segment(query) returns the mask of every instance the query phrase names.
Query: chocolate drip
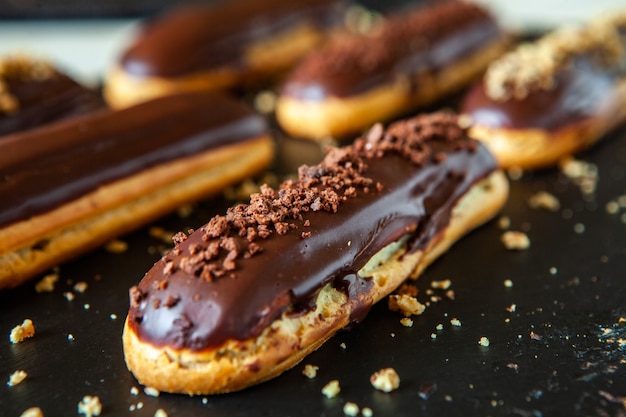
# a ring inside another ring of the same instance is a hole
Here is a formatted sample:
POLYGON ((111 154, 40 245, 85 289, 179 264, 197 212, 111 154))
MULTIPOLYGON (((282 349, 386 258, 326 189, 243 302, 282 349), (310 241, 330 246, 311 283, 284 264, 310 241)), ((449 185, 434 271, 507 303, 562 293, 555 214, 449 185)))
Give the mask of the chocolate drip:
POLYGON ((319 28, 325 28, 337 24, 342 17, 340 11, 344 7, 339 0, 307 0, 303 1, 281 0, 242 0, 230 2, 224 1, 217 5, 188 6, 179 8, 148 22, 133 45, 124 54, 121 63, 125 71, 136 76, 150 76, 173 77, 223 66, 240 67, 243 63, 243 53, 251 44, 280 34, 303 24, 319 28))
POLYGON ((447 1, 390 17, 381 31, 369 36, 353 36, 331 45, 311 55, 291 73, 280 91, 286 96, 308 101, 321 101, 328 97, 349 97, 397 80, 407 80, 413 92, 419 91, 420 83, 430 79, 429 75, 448 67, 489 44, 503 35, 495 22, 481 7, 462 2, 447 1))
POLYGON ((238 102, 223 96, 204 94, 187 94, 162 98, 120 111, 106 110, 60 122, 22 134, 11 135, 0 140, 0 199, 3 203, 0 209, 0 225, 9 224, 55 208, 103 185, 136 173, 161 163, 192 155, 208 149, 251 139, 266 134, 264 121, 238 102))
POLYGON ((266 198, 254 196, 250 205, 234 207, 225 218, 219 216, 189 236, 178 235, 178 245, 149 271, 134 292, 141 294, 140 301, 132 306, 129 313, 130 325, 141 340, 157 345, 200 350, 218 346, 229 339, 244 340, 256 336, 283 313, 297 314, 312 304, 318 291, 328 283, 346 292, 353 307, 352 321, 362 320, 372 303, 366 294, 372 280, 355 274, 382 248, 408 234, 413 234, 408 250, 413 251, 423 249, 447 227, 454 204, 474 184, 495 169, 495 162, 487 150, 464 135, 445 140, 436 125, 429 125, 427 119, 394 125, 384 133, 380 127, 371 131, 369 138, 358 140, 353 147, 331 152, 320 166, 302 168, 297 184, 287 182, 275 193, 265 190, 266 198), (407 153, 399 152, 396 145, 411 135, 440 137, 432 141, 418 140, 406 142, 407 153), (154 300, 166 300, 172 294, 181 300, 171 308, 158 307, 154 300), (234 215, 253 208, 251 219, 258 215, 258 227, 250 227, 255 221, 234 215), (283 200, 294 201, 285 214, 280 206, 283 200), (312 202, 298 203, 307 198, 309 190, 313 193, 312 202), (335 174, 327 181, 321 181, 330 171, 344 174, 335 174), (158 289, 156 284, 166 279, 167 288, 158 289), (258 249, 252 255, 244 250, 252 245, 258 249), (264 238, 257 236, 256 230, 269 231, 264 238), (324 199, 325 195, 337 193, 338 199, 324 199), (189 325, 183 330, 176 324, 182 320, 189 325), (355 159, 348 156, 355 152, 361 156, 355 159), (212 264, 223 262, 222 269, 212 264), (295 188, 300 194, 289 193, 295 188))
POLYGON ((509 98, 503 101, 491 99, 485 92, 483 82, 475 85, 465 98, 459 111, 470 116, 474 124, 493 128, 516 129, 542 129, 553 132, 573 123, 579 123, 601 111, 607 97, 613 93, 617 72, 598 68, 585 58, 578 58, 567 67, 557 73, 554 79, 554 86, 553 90, 532 89, 524 99, 509 98))
POLYGON ((15 101, 16 108, 11 111, 0 113, 0 136, 18 132, 40 126, 44 124, 69 117, 88 113, 104 107, 103 101, 96 92, 80 85, 65 75, 56 73, 46 79, 36 80, 25 80, 17 76, 4 79, 4 87, 15 101))

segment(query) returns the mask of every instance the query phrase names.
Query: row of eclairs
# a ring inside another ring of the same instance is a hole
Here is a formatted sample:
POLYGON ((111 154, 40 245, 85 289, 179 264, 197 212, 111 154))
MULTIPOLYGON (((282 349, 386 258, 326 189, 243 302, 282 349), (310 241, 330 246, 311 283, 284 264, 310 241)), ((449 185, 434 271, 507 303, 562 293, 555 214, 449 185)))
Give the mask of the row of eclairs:
POLYGON ((5 57, 0 64, 0 270, 0 288, 13 288, 64 262, 164 216, 184 204, 198 201, 269 168, 277 149, 266 117, 257 113, 241 98, 270 87, 277 93, 273 116, 285 135, 326 144, 331 139, 344 145, 330 149, 318 165, 301 167, 295 177, 274 188, 265 185, 244 204, 237 204, 189 233, 176 234, 173 246, 130 291, 130 307, 122 338, 127 366, 140 382, 164 392, 210 394, 236 391, 269 379, 294 366, 341 329, 364 318, 370 307, 420 272, 468 232, 495 217, 509 196, 504 168, 544 169, 590 146, 621 124, 626 116, 625 50, 626 10, 598 17, 584 24, 556 30, 532 42, 520 43, 482 6, 458 0, 432 2, 391 12, 359 32, 344 24, 354 5, 338 0, 259 0, 183 6, 147 20, 105 76, 101 93, 81 85, 48 61, 23 54, 5 57), (415 113, 460 92, 456 112, 415 113))

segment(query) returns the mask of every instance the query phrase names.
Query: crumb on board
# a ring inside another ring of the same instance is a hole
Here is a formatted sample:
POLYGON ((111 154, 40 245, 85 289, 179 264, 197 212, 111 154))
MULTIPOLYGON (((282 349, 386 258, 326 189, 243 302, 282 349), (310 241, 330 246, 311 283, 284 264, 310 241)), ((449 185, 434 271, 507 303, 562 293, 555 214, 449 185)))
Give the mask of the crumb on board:
POLYGON ((506 311, 511 312, 515 312, 516 310, 516 304, 512 303, 514 304, 511 304, 508 308, 507 306, 506 311))
POLYGON ((149 396, 154 397, 159 397, 160 393, 156 388, 150 386, 146 386, 144 389, 144 393, 149 396))
POLYGON ((78 292, 79 293, 85 293, 88 287, 88 286, 87 282, 82 281, 78 281, 80 282, 75 283, 73 287, 74 291, 78 292))
POLYGON ((154 415, 154 417, 168 417, 168 414, 163 409, 159 408, 160 409, 157 409, 154 415))
POLYGON ((399 388, 400 383, 400 379, 397 373, 394 368, 383 368, 371 375, 370 379, 371 385, 376 389, 388 393, 393 391, 399 388))
POLYGON ((512 288, 513 286, 513 281, 509 279, 506 279, 503 283, 506 288, 512 288))
POLYGON ((509 217, 505 216, 501 216, 498 220, 498 227, 502 230, 504 230, 509 229, 511 222, 509 217))
POLYGON ((490 345, 490 341, 487 337, 483 336, 482 336, 478 342, 481 346, 486 347, 488 347, 490 345))
POLYGON ((371 408, 367 407, 363 407, 363 408, 361 411, 362 416, 365 417, 373 417, 373 411, 371 408))
POLYGON ((341 390, 338 380, 332 380, 326 384, 322 389, 322 394, 328 398, 331 399, 337 396, 341 390))
POLYGON ((86 395, 78 404, 78 414, 83 414, 87 417, 92 417, 101 415, 102 407, 99 397, 97 396, 86 395))
POLYGON ((524 250, 530 248, 530 240, 526 234, 522 232, 516 231, 508 231, 502 234, 501 239, 506 249, 513 250, 524 250))
POLYGON ((442 323, 440 323, 436 326, 436 330, 440 331, 443 330, 444 327, 442 323))
POLYGON ((356 403, 352 402, 346 402, 344 405, 343 410, 344 414, 351 417, 354 417, 358 415, 360 410, 359 406, 356 403))
POLYGON ((560 202, 557 197, 550 193, 546 191, 539 191, 531 196, 528 201, 528 205, 533 209, 543 209, 554 212, 558 211, 560 208, 560 202))
POLYGON ((435 280, 431 282, 431 287, 435 289, 448 290, 450 287, 452 283, 450 279, 445 279, 447 280, 435 280))
POLYGON ((125 242, 121 240, 115 239, 105 244, 105 250, 111 253, 118 254, 120 254, 126 252, 128 248, 128 244, 125 242))
POLYGON ((405 327, 412 327, 414 323, 412 319, 408 317, 405 317, 400 320, 401 325, 402 325, 405 327))
POLYGON ((42 410, 38 407, 32 407, 27 409, 19 416, 22 417, 44 417, 42 410))
POLYGON ((431 339, 435 340, 437 338, 437 334, 435 333, 431 333, 431 339))
POLYGON ((75 341, 75 336, 73 334, 69 333, 67 336, 68 341, 75 341))
POLYGON ((27 373, 23 370, 17 370, 11 374, 7 383, 8 386, 11 387, 20 384, 27 377, 27 373))
POLYGON ((72 292, 67 291, 69 292, 63 292, 64 299, 65 297, 67 301, 73 301, 75 298, 75 294, 72 292))
POLYGON ((388 298, 388 305, 390 310, 399 312, 403 314, 407 317, 411 315, 419 315, 423 313, 426 308, 426 306, 422 304, 414 297, 406 295, 390 295, 388 298))
POLYGON ((346 350, 347 348, 347 346, 345 342, 341 342, 339 346, 342 350, 346 350))
POLYGON ((136 386, 132 386, 130 390, 130 394, 135 396, 139 394, 139 390, 136 386))
POLYGON ((39 281, 35 284, 35 290, 37 293, 50 292, 54 292, 56 282, 59 280, 59 273, 52 273, 45 276, 39 281))
POLYGON ((585 161, 577 160, 571 157, 569 157, 559 162, 560 171, 567 177, 573 181, 576 186, 578 186, 583 195, 591 195, 595 192, 598 180, 598 169, 596 165, 585 161))
POLYGON ((33 323, 30 319, 25 319, 22 324, 18 325, 12 329, 10 335, 10 339, 11 343, 15 344, 19 343, 23 341, 27 338, 33 337, 35 333, 35 329, 33 323))
POLYGON ((452 318, 450 321, 451 325, 457 327, 461 327, 462 325, 461 321, 460 320, 456 318, 452 318))
POLYGON ((306 364, 302 372, 303 375, 310 379, 314 379, 317 375, 317 371, 319 370, 319 367, 314 365, 308 364, 306 364))

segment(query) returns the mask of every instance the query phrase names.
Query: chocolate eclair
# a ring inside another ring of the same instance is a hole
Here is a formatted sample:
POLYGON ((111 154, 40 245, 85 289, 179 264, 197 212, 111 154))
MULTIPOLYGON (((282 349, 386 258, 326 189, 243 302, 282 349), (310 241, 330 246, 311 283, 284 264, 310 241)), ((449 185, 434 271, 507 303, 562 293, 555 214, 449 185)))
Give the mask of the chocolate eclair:
POLYGON ((473 119, 471 135, 485 142, 503 167, 538 168, 549 166, 570 155, 590 146, 626 119, 626 13, 622 12, 594 20, 584 26, 563 28, 545 36, 534 43, 526 43, 491 64, 482 81, 472 88, 461 105, 461 111, 473 119))
POLYGON ((45 60, 22 54, 0 57, 0 136, 27 130, 48 123, 65 118, 79 115, 104 108, 104 103, 99 94, 95 91, 82 85, 62 72, 51 63, 45 60))
POLYGON ((377 122, 399 116, 419 107, 429 104, 467 85, 485 69, 489 62, 504 52, 509 43, 509 38, 489 13, 480 6, 466 2, 447 0, 419 6, 390 16, 368 35, 350 35, 331 43, 305 58, 291 73, 284 82, 277 102, 276 115, 281 126, 292 135, 319 140, 329 137, 341 137, 359 132, 377 122))
POLYGON ((236 88, 242 89, 276 77, 290 67, 305 54, 318 46, 325 40, 331 29, 341 23, 346 5, 340 0, 238 0, 178 7, 158 17, 148 20, 134 41, 123 53, 118 63, 108 75, 104 93, 107 101, 112 107, 121 107, 158 96, 186 91, 212 91, 236 88))
POLYGON ((246 204, 236 205, 186 236, 183 232, 175 236, 176 246, 150 269, 138 285, 130 289, 130 308, 123 335, 126 363, 140 382, 163 391, 193 394, 208 394, 235 391, 274 377, 296 364, 345 325, 363 320, 372 304, 383 298, 410 276, 414 277, 462 236, 499 212, 508 194, 508 183, 487 149, 466 135, 455 115, 441 113, 411 118, 384 129, 379 123, 351 146, 331 150, 320 165, 300 167, 298 179, 284 182, 277 190, 266 186, 246 204))
POLYGON ((273 143, 267 132, 264 120, 237 101, 223 96, 206 94, 184 94, 162 98, 118 111, 108 109, 54 123, 25 133, 9 135, 0 139, 0 199, 3 203, 0 207, 0 288, 13 286, 71 257, 100 245, 122 233, 132 230, 186 203, 217 191, 260 170, 270 163, 273 152, 273 143))

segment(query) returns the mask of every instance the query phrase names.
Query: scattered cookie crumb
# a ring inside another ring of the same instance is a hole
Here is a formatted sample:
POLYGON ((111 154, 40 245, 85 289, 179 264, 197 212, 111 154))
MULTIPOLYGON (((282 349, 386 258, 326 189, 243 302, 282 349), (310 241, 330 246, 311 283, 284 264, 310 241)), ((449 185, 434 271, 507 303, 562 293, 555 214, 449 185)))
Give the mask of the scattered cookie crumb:
POLYGON ((435 333, 431 333, 431 339, 435 340, 437 338, 437 334, 435 333))
POLYGON ((519 369, 519 365, 516 363, 514 363, 510 362, 512 363, 507 363, 506 367, 515 370, 517 372, 519 369))
POLYGON ((74 335, 70 333, 67 337, 68 341, 75 341, 75 339, 74 335))
POLYGON ((128 248, 128 244, 126 242, 119 240, 116 239, 107 243, 105 246, 105 250, 111 253, 118 254, 120 254, 126 252, 128 248))
POLYGON ((345 342, 341 342, 340 345, 339 345, 342 350, 346 350, 347 346, 345 342))
POLYGON ((85 293, 88 287, 88 285, 86 282, 82 281, 75 283, 73 287, 73 288, 75 292, 80 293, 85 293))
POLYGON ((406 295, 390 295, 388 299, 388 305, 390 310, 399 312, 403 314, 407 317, 411 315, 419 315, 423 313, 426 308, 426 306, 422 304, 414 297, 406 295))
POLYGON ((598 182, 598 170, 595 164, 575 159, 570 157, 563 160, 559 163, 559 167, 562 173, 573 181, 575 185, 577 185, 583 195, 590 195, 594 193, 598 182))
POLYGON ((137 387, 133 386, 130 390, 130 394, 135 396, 139 394, 139 389, 137 387))
POLYGON ((322 389, 322 394, 328 398, 331 399, 337 396, 341 390, 338 380, 331 380, 330 382, 325 385, 322 389))
POLYGON ((531 331, 530 334, 530 338, 533 340, 541 341, 543 338, 544 337, 540 335, 535 333, 536 332, 531 331))
POLYGON ((505 247, 510 250, 522 250, 526 249, 530 247, 530 240, 526 234, 522 232, 516 231, 507 231, 500 237, 505 247))
POLYGON ((509 279, 506 279, 504 282, 504 286, 507 288, 512 288, 513 286, 513 281, 509 279))
POLYGON ((111 320, 115 320, 119 317, 114 313, 111 313, 113 314, 109 314, 111 315, 109 316, 111 320))
POLYGON ((35 333, 35 329, 31 320, 29 319, 25 319, 22 324, 17 326, 13 328, 10 334, 10 339, 11 343, 15 344, 19 343, 23 341, 27 338, 33 337, 35 333))
POLYGON ((146 386, 144 389, 144 393, 149 396, 154 397, 159 397, 160 393, 156 388, 150 386, 146 386))
POLYGON ((408 317, 405 317, 400 320, 400 322, 401 324, 406 327, 412 327, 414 323, 413 320, 408 317))
POLYGON ((208 405, 208 399, 207 397, 203 397, 202 400, 202 404, 206 405, 207 403, 208 405))
POLYGON ((484 337, 481 337, 478 343, 482 346, 484 347, 488 347, 490 344, 490 340, 486 337, 482 336, 484 337))
POLYGON ((373 411, 372 409, 368 407, 364 407, 361 411, 362 416, 365 417, 373 417, 373 411))
POLYGON ((431 282, 431 287, 435 289, 448 290, 451 285, 451 280, 447 279, 445 280, 441 280, 437 281, 437 280, 431 282))
POLYGON ((440 323, 436 326, 436 330, 440 331, 443 330, 444 327, 442 323, 440 323))
POLYGON ((38 282, 37 282, 35 286, 35 290, 37 293, 50 292, 54 292, 56 282, 59 280, 59 276, 56 272, 45 276, 38 282))
POLYGON ((11 374, 7 383, 8 386, 11 387, 20 384, 27 377, 27 373, 25 371, 21 370, 17 370, 11 374))
POLYGON ((168 414, 164 411, 166 410, 161 409, 157 409, 154 415, 154 417, 168 417, 168 414))
POLYGON ((391 368, 384 368, 371 375, 370 380, 372 386, 376 389, 387 393, 395 390, 399 388, 400 382, 400 378, 395 369, 391 368))
POLYGON ((85 303, 83 307, 85 310, 89 310, 90 309, 90 305, 91 304, 85 303))
POLYGON ((343 411, 345 415, 349 416, 354 417, 358 415, 360 410, 358 405, 356 403, 350 402, 346 402, 343 408, 343 411))
POLYGON ((314 379, 317 375, 317 371, 319 370, 319 367, 314 365, 308 364, 306 364, 302 372, 303 375, 310 379, 314 379))
POLYGON ((38 407, 31 407, 24 411, 20 416, 21 417, 44 417, 42 410, 38 407))
POLYGON ((516 310, 516 304, 511 304, 510 306, 506 308, 506 311, 511 312, 515 312, 516 310))
POLYGON ((545 191, 540 191, 533 195, 532 195, 528 201, 529 206, 533 209, 543 209, 554 212, 558 211, 560 208, 560 203, 557 197, 552 194, 545 191))
POLYGON ((64 292, 63 295, 66 299, 68 301, 73 301, 75 298, 75 294, 71 292, 64 292))
POLYGON ((498 220, 498 226, 501 230, 505 230, 509 229, 511 222, 509 217, 505 216, 501 216, 498 220))
POLYGON ((102 406, 100 400, 98 396, 94 396, 86 395, 78 404, 78 414, 83 414, 87 417, 99 416, 102 410, 102 406))
POLYGON ((462 325, 461 321, 460 320, 456 318, 452 318, 450 321, 451 325, 457 327, 461 327, 462 325))

